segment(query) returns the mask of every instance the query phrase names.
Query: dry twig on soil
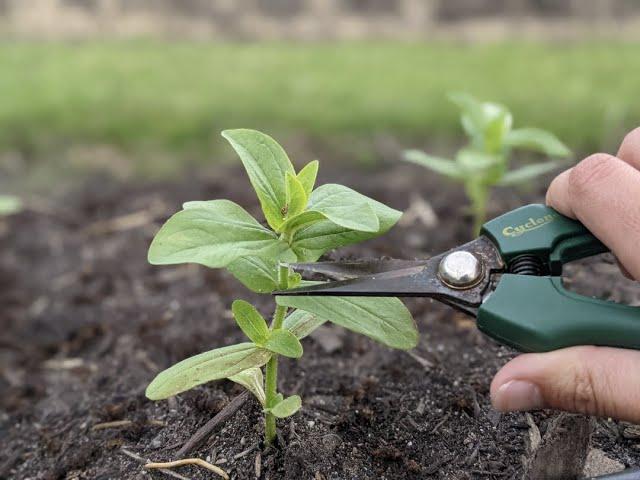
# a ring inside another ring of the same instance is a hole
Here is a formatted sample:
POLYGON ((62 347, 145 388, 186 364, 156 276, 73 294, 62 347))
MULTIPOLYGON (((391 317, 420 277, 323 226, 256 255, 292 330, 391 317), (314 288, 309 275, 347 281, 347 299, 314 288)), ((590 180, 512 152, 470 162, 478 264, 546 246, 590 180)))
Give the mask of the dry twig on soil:
POLYGON ((444 424, 446 423, 449 418, 451 414, 449 411, 439 423, 435 425, 435 427, 431 430, 430 434, 432 434, 436 433, 439 428, 444 424))
MULTIPOLYGON (((133 425, 133 421, 124 419, 126 420, 122 420, 106 422, 98 423, 92 426, 92 431, 97 431, 106 429, 127 427, 133 425)), ((157 420, 151 419, 146 422, 147 425, 159 427, 165 427, 167 423, 157 420)))
POLYGON ((236 460, 237 460, 245 456, 251 452, 258 447, 258 444, 254 444, 245 450, 235 455, 234 455, 233 459, 236 460))
POLYGON ((249 397, 248 391, 246 391, 236 397, 193 435, 176 454, 178 456, 183 456, 201 444, 213 431, 217 427, 225 422, 241 408, 249 397))
POLYGON ((115 421, 99 423, 92 426, 92 430, 94 431, 113 428, 118 428, 130 426, 133 422, 130 420, 121 420, 119 421, 115 421))
POLYGON ((405 351, 406 355, 407 354, 423 367, 423 369, 428 370, 430 370, 434 365, 432 362, 426 359, 411 351, 405 351))
POLYGON ((255 479, 259 479, 261 475, 261 467, 262 465, 261 456, 260 452, 258 452, 255 458, 254 464, 255 470, 255 479))
MULTIPOLYGON (((150 463, 150 461, 123 448, 120 450, 123 454, 141 463, 145 464, 150 463)), ((170 470, 161 468, 159 471, 167 475, 180 480, 190 480, 189 478, 181 475, 170 470)))
POLYGON ((186 465, 197 465, 213 472, 220 476, 225 480, 229 480, 229 477, 227 473, 219 467, 199 458, 188 458, 186 459, 182 459, 169 462, 151 462, 144 465, 144 469, 166 469, 186 465))

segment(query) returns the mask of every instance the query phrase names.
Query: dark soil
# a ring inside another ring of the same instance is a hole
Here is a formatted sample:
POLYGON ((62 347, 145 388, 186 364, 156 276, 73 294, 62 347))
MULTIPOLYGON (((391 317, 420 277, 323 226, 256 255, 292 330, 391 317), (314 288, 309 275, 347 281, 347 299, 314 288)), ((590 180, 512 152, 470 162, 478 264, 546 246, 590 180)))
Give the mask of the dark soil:
MULTIPOLYGON (((168 401, 148 402, 143 389, 157 372, 186 357, 205 350, 241 341, 242 337, 229 314, 230 303, 237 298, 249 299, 267 315, 274 306, 271 297, 251 294, 226 273, 197 266, 153 267, 146 263, 146 248, 160 224, 186 200, 232 198, 259 217, 258 206, 243 172, 238 167, 209 180, 194 177, 175 183, 142 185, 117 183, 99 178, 59 200, 51 210, 28 211, 4 221, 0 238, 0 477, 20 479, 97 479, 170 478, 160 472, 146 473, 139 462, 122 453, 122 448, 152 461, 172 460, 176 451, 204 424, 242 390, 227 380, 208 384, 168 401), (95 429, 101 422, 128 420, 130 424, 95 429)), ((234 478, 255 479, 257 463, 264 479, 520 478, 530 429, 524 414, 500 415, 491 409, 488 388, 495 371, 516 353, 478 334, 472 320, 436 302, 418 299, 407 302, 422 332, 419 346, 411 353, 387 349, 361 336, 327 326, 304 342, 305 355, 300 361, 281 361, 280 389, 287 394, 298 393, 303 397, 303 411, 280 424, 280 448, 264 451, 261 446, 262 424, 259 405, 252 399, 191 455, 217 462, 234 478)), ((342 250, 333 256, 413 258, 437 253, 469 239, 470 223, 464 212, 465 200, 459 190, 411 166, 367 172, 324 169, 320 182, 339 181, 402 210, 412 206, 424 219, 403 223, 382 238, 342 250), (430 203, 438 218, 430 222, 428 212, 409 199, 419 194, 430 203)), ((574 282, 592 293, 637 303, 638 287, 622 279, 610 261, 573 270, 574 282)), ((625 434, 629 425, 598 419, 591 445, 629 466, 640 464, 640 438, 625 434)), ((541 190, 525 194, 503 191, 491 206, 492 215, 543 197, 541 190)), ((189 466, 176 471, 191 479, 215 478, 210 472, 189 466)), ((555 414, 545 411, 534 416, 542 434, 555 414)))

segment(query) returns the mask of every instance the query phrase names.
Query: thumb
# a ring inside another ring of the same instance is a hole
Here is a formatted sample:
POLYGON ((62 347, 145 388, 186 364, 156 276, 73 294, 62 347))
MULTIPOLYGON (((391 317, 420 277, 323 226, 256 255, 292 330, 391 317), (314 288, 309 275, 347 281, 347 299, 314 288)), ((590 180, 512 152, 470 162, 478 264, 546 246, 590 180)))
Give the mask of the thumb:
POLYGON ((524 354, 508 362, 496 375, 491 385, 491 396, 494 407, 501 411, 521 411, 551 408, 619 419, 640 423, 640 351, 588 346, 573 347, 542 354, 524 354))

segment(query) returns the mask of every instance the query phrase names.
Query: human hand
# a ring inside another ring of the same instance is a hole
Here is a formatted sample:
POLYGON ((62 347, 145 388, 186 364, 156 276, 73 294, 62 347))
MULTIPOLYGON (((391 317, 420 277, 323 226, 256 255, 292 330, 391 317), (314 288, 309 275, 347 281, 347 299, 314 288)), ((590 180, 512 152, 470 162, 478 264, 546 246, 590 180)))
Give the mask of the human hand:
MULTIPOLYGON (((590 346, 578 346, 540 354, 524 354, 508 362, 496 375, 491 385, 491 396, 494 407, 502 411, 520 411, 550 408, 608 417, 640 423, 640 351, 590 346)), ((615 157, 607 154, 591 155, 553 180, 547 192, 547 204, 565 215, 579 220, 615 254, 627 276, 640 281, 640 128, 636 128, 625 137, 615 157)))

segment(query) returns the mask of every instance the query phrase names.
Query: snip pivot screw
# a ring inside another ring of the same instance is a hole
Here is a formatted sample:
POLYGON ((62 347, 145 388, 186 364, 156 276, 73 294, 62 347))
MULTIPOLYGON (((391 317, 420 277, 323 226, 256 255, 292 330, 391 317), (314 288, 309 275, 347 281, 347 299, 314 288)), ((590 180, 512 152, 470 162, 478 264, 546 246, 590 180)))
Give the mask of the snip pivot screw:
POLYGON ((452 288, 459 289, 466 289, 475 286, 482 278, 483 274, 481 262, 471 253, 466 251, 455 251, 445 256, 440 263, 438 269, 438 276, 443 283, 452 288))

